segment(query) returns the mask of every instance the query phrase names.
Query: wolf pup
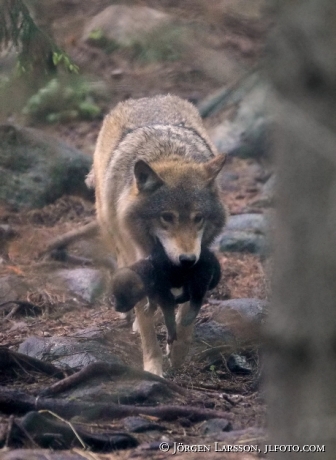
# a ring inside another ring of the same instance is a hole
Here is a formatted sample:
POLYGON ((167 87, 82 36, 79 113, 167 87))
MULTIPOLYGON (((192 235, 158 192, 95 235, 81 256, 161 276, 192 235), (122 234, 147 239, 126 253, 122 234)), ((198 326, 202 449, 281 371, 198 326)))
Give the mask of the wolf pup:
MULTIPOLYGON (((167 256, 173 264, 184 266, 198 261, 201 251, 201 245, 208 247, 224 226, 226 219, 226 212, 219 196, 216 179, 225 162, 225 155, 219 155, 206 132, 196 108, 191 104, 175 96, 168 95, 127 101, 119 104, 105 119, 98 138, 94 156, 93 169, 88 182, 95 187, 97 220, 108 249, 116 255, 119 268, 128 266, 150 255, 157 240, 161 243, 167 256)), ((135 306, 137 326, 141 336, 145 370, 162 376, 162 354, 155 332, 152 309, 145 310, 143 300, 135 306)), ((181 324, 189 309, 189 303, 183 303, 177 311, 177 340, 173 343, 170 355, 173 367, 180 365, 183 361, 192 339, 193 325, 186 327, 181 324)))
POLYGON ((220 280, 221 270, 219 262, 213 253, 208 248, 202 248, 199 260, 194 265, 187 267, 173 264, 167 256, 161 245, 157 244, 153 252, 147 259, 143 259, 128 267, 117 270, 112 281, 112 293, 114 294, 116 311, 127 312, 147 295, 150 304, 157 304, 161 307, 164 317, 167 330, 167 342, 170 346, 176 338, 175 308, 176 304, 190 301, 190 309, 182 321, 182 326, 189 326, 195 319, 202 305, 206 292, 216 287, 220 280), (171 292, 171 288, 183 288, 182 294, 175 298, 171 292))

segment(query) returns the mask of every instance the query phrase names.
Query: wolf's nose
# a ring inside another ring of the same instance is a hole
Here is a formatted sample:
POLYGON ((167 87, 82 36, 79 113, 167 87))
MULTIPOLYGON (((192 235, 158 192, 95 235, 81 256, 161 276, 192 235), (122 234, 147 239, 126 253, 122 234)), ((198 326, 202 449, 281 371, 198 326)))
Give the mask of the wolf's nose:
POLYGON ((181 254, 179 257, 179 259, 181 266, 188 268, 194 265, 196 261, 196 255, 192 254, 181 254))

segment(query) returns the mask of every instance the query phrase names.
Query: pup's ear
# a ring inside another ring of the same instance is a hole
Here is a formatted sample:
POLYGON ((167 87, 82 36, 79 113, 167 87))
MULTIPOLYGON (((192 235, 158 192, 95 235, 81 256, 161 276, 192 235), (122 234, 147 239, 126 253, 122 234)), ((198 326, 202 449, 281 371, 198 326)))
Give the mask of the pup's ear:
POLYGON ((216 156, 211 160, 205 163, 203 166, 207 175, 207 184, 210 185, 212 184, 223 167, 226 160, 226 154, 220 154, 216 156))
POLYGON ((138 160, 135 164, 134 169, 134 173, 138 190, 141 192, 153 192, 163 184, 162 180, 156 173, 146 162, 142 160, 138 160))

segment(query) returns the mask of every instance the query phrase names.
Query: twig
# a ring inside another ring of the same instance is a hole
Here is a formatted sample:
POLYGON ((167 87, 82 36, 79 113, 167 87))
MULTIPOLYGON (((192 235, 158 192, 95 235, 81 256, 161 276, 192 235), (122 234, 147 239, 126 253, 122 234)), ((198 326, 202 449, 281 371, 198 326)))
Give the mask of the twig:
POLYGON ((67 424, 71 429, 85 450, 87 447, 86 445, 79 435, 74 427, 71 422, 66 420, 60 416, 49 410, 40 410, 39 413, 47 413, 67 424))
POLYGON ((73 242, 81 238, 86 237, 93 237, 97 235, 99 231, 98 222, 94 221, 78 228, 70 231, 62 235, 57 237, 50 241, 46 248, 39 254, 40 257, 51 251, 59 249, 63 249, 73 242))

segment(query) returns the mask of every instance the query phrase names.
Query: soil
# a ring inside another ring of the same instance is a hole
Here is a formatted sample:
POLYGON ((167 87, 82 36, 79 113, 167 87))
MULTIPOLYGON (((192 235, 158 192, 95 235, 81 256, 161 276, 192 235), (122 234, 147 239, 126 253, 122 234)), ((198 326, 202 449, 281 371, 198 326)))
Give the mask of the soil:
MULTIPOLYGON (((17 213, 0 206, 0 223, 10 225, 17 235, 7 243, 0 246, 0 276, 14 274, 37 288, 21 298, 37 306, 38 310, 25 316, 17 314, 6 320, 0 318, 0 346, 15 350, 28 337, 33 335, 38 337, 67 336, 81 329, 92 327, 111 330, 107 340, 113 353, 120 356, 125 363, 137 368, 141 367, 141 349, 139 335, 132 332, 130 326, 116 314, 105 295, 93 305, 75 300, 63 292, 48 287, 44 280, 56 267, 67 266, 59 262, 44 261, 39 256, 50 239, 94 219, 94 204, 74 196, 64 196, 53 204, 41 209, 17 213)), ((225 81, 198 68, 185 56, 176 61, 148 63, 137 62, 120 50, 107 56, 102 50, 85 45, 79 40, 80 22, 102 9, 110 1, 69 0, 65 2, 53 2, 49 11, 56 37, 62 36, 62 44, 82 69, 108 82, 110 89, 110 98, 103 108, 106 113, 118 102, 129 97, 138 97, 170 92, 197 102, 226 84, 233 83, 234 77, 225 81)), ((180 403, 224 410, 232 414, 234 430, 265 427, 265 407, 259 386, 260 369, 259 346, 245 350, 252 365, 252 375, 243 376, 228 371, 225 359, 213 366, 207 366, 190 356, 179 371, 168 372, 168 378, 185 388, 196 388, 200 396, 194 400, 190 397, 180 399, 180 403)), ((225 2, 200 1, 153 0, 123 3, 152 6, 202 27, 208 49, 239 62, 239 68, 247 70, 255 66, 261 54, 268 21, 263 15, 252 19, 241 16, 225 14, 225 2)), ((210 299, 252 298, 267 299, 267 283, 259 256, 239 253, 218 253, 223 272, 221 283, 210 295, 210 299)), ((236 174, 239 178, 231 185, 223 184, 222 197, 232 215, 253 209, 253 202, 258 198, 266 172, 264 166, 252 160, 229 158, 224 172, 236 174)), ((38 127, 92 155, 101 120, 51 125, 38 125, 38 127)), ((31 393, 53 383, 53 379, 33 373, 17 373, 0 376, 0 387, 16 388, 31 393)), ((188 444, 211 444, 199 435, 200 424, 183 425, 183 421, 165 423, 167 436, 171 440, 188 444)), ((138 450, 121 452, 118 458, 166 458, 167 454, 154 450, 138 450)), ((98 429, 122 430, 120 422, 100 422, 98 429)), ((218 458, 218 453, 210 452, 206 454, 186 453, 185 458, 218 458)), ((256 454, 242 453, 228 453, 229 460, 254 458, 256 454)), ((198 322, 206 321, 209 315, 209 304, 205 304, 197 318, 198 322)), ((136 435, 142 446, 154 440, 148 434, 136 435)), ((158 326, 158 335, 163 348, 166 344, 163 323, 158 326)), ((214 126, 218 121, 218 115, 205 121, 208 127, 214 126)), ((3 415, 0 419, 0 427, 6 431, 8 417, 3 415)), ((98 241, 93 243, 96 252, 103 251, 98 241)), ((251 439, 239 440, 244 444, 253 444, 253 435, 251 439)), ((106 456, 95 454, 95 458, 114 458, 114 454, 106 456)), ((155 440, 162 439, 160 433, 155 440)), ((221 458, 227 458, 222 452, 221 458)))

